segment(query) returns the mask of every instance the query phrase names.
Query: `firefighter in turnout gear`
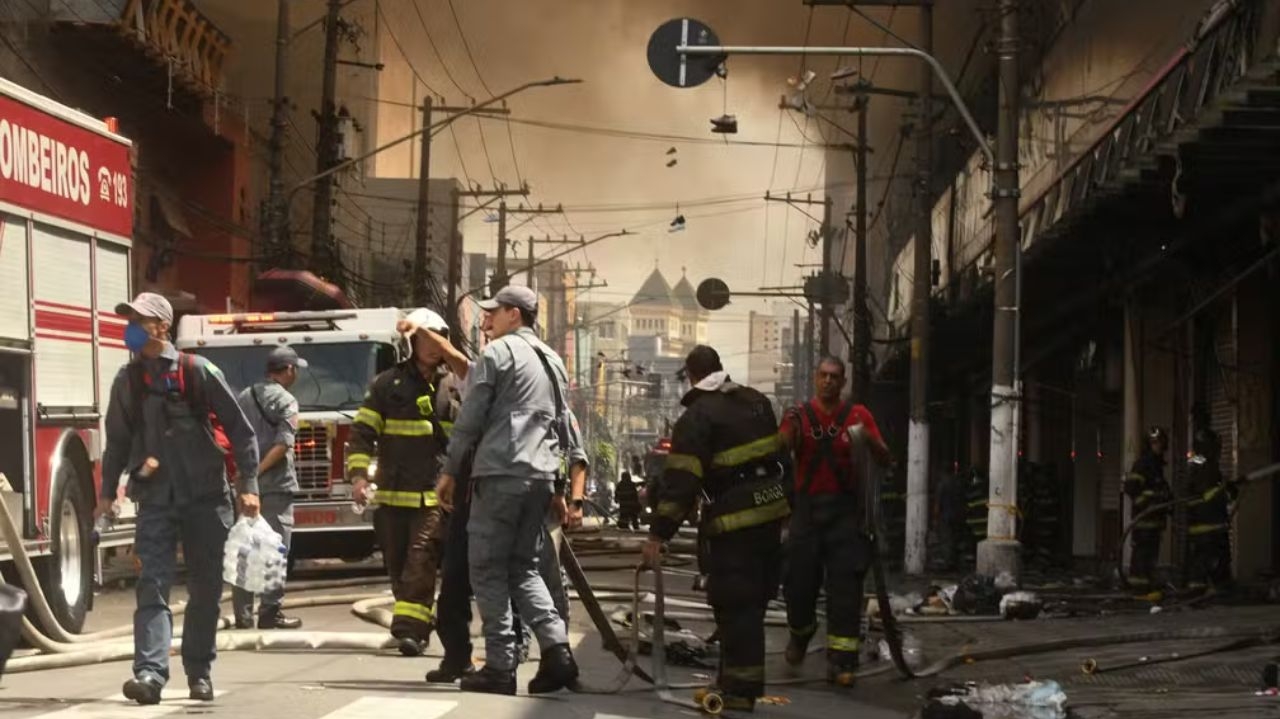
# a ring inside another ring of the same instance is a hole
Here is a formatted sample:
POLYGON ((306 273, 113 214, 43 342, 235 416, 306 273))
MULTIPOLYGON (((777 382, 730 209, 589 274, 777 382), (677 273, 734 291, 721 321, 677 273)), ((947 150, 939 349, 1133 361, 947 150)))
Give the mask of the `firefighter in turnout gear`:
POLYGON ((1190 553, 1190 568, 1189 587, 1193 589, 1218 590, 1229 589, 1232 583, 1230 528, 1230 505, 1238 493, 1238 486, 1225 480, 1219 465, 1221 447, 1218 435, 1205 424, 1194 431, 1192 446, 1193 455, 1188 460, 1188 490, 1191 497, 1187 504, 1188 542, 1190 553))
POLYGON ((354 422, 348 447, 346 467, 355 502, 375 504, 374 525, 395 597, 391 632, 404 656, 418 656, 424 651, 435 623, 433 610, 437 572, 444 536, 441 508, 434 489, 446 447, 446 427, 441 424, 433 405, 440 384, 447 376, 441 352, 419 335, 418 327, 447 335, 447 323, 435 312, 418 308, 397 326, 410 345, 411 357, 375 377, 354 422), (370 480, 376 481, 376 492, 369 492, 370 480), (376 463, 376 476, 369 476, 376 463))
POLYGON ((854 476, 853 448, 846 428, 862 424, 872 456, 882 465, 890 464, 890 455, 871 414, 863 405, 840 401, 846 380, 845 363, 837 357, 826 357, 819 363, 815 382, 817 397, 787 411, 779 431, 782 441, 791 449, 795 460, 795 489, 788 541, 788 571, 784 589, 790 634, 785 656, 789 666, 800 666, 817 628, 816 604, 824 582, 827 601, 827 638, 828 681, 844 686, 852 686, 858 664, 864 579, 874 551, 866 526, 866 477, 854 476))
POLYGON ((714 611, 717 632, 722 646, 716 687, 698 691, 698 701, 713 692, 723 697, 726 710, 751 711, 764 688, 764 622, 766 606, 777 593, 782 522, 789 513, 780 469, 781 451, 774 411, 768 399, 758 391, 732 382, 722 367, 718 354, 708 346, 697 346, 688 354, 684 370, 692 387, 681 400, 686 409, 674 428, 649 536, 642 553, 648 566, 658 566, 663 543, 671 538, 701 498, 699 537, 706 550, 700 553, 700 571, 708 576, 708 601, 714 611))
MULTIPOLYGON (((1168 446, 1168 435, 1162 427, 1152 427, 1146 436, 1146 445, 1124 480, 1124 492, 1131 498, 1131 516, 1136 518, 1143 512, 1157 505, 1167 503, 1171 498, 1171 490, 1164 476, 1165 456, 1168 446)), ((1134 589, 1148 591, 1152 584, 1152 575, 1158 560, 1161 540, 1167 523, 1168 511, 1159 511, 1139 520, 1132 532, 1132 544, 1128 582, 1134 589)))

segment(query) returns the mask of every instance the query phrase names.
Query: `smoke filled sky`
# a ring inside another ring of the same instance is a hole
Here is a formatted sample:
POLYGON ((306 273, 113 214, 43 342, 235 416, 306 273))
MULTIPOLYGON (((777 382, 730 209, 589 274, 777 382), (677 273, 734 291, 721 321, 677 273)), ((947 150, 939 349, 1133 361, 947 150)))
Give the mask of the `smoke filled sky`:
MULTIPOLYGON (((539 217, 510 232, 513 239, 564 233, 590 236, 624 228, 640 234, 606 241, 570 257, 571 261, 594 265, 609 287, 593 291, 588 299, 621 302, 629 298, 656 264, 673 284, 685 269, 692 282, 719 275, 736 290, 795 284, 802 271, 793 265, 820 262, 820 253, 804 240, 816 223, 795 209, 761 200, 766 190, 822 193, 828 154, 814 143, 850 141, 831 125, 778 109, 779 99, 802 66, 799 58, 731 58, 727 82, 716 79, 696 89, 671 89, 652 75, 644 52, 651 32, 667 19, 686 15, 704 20, 729 44, 836 44, 843 40, 883 44, 884 33, 842 7, 811 10, 798 0, 543 0, 517 3, 506 0, 453 0, 457 24, 447 0, 417 0, 421 18, 410 0, 382 1, 380 97, 385 101, 418 103, 427 92, 459 105, 529 81, 557 76, 583 79, 582 85, 533 89, 510 100, 513 122, 485 120, 465 119, 433 140, 431 174, 482 183, 531 184, 531 203, 563 204, 566 215, 539 217), (694 141, 649 140, 548 128, 546 123, 689 137, 694 141), (727 136, 711 134, 709 120, 726 112, 738 116, 740 133, 727 136), (687 218, 687 230, 669 234, 668 225, 679 212, 687 218)), ((747 351, 746 311, 760 306, 744 299, 716 314, 711 338, 727 356, 747 351)), ((381 142, 406 134, 417 120, 412 108, 383 103, 376 121, 381 142)), ((417 149, 406 146, 381 157, 376 174, 403 177, 415 173, 417 149)), ((464 227, 468 251, 496 252, 496 225, 479 221, 481 213, 464 227)), ((811 100, 836 102, 826 79, 837 60, 823 57, 809 63, 818 74, 809 93, 811 100)), ((909 83, 914 69, 901 61, 885 61, 881 79, 899 74, 909 83)), ((911 35, 915 21, 905 9, 894 17, 896 31, 911 35)), ((872 11, 872 16, 888 21, 888 11, 872 11)), ((844 152, 830 156, 847 164, 844 152)), ((807 209, 820 217, 821 206, 807 209)))

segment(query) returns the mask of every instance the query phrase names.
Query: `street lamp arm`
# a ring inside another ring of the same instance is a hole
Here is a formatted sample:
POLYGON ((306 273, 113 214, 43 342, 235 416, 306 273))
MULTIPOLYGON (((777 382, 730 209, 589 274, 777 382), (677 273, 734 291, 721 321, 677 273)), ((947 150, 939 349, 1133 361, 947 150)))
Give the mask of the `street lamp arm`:
MULTIPOLYGON (((915 48, 903 47, 842 47, 820 46, 809 47, 795 46, 700 46, 678 45, 675 50, 679 54, 701 56, 754 55, 779 55, 876 56, 891 56, 914 57, 926 62, 944 87, 978 145, 993 173, 997 169, 993 150, 966 106, 958 90, 940 63, 930 54, 915 48)), ((831 79, 840 79, 838 73, 831 79)))
MULTIPOLYGON (((535 268, 563 256, 609 238, 637 234, 624 229, 620 231, 605 234, 582 243, 577 244, 572 247, 549 256, 534 263, 533 267, 535 268)), ((461 295, 456 302, 455 309, 460 308, 467 298, 487 288, 487 284, 471 288, 461 295)), ((527 267, 510 273, 509 278, 528 270, 527 267)))
POLYGON ((506 92, 492 97, 445 118, 374 149, 358 157, 349 159, 297 183, 289 190, 290 199, 298 191, 312 184, 394 147, 445 126, 459 118, 500 102, 530 88, 582 83, 581 79, 565 79, 558 76, 550 79, 526 83, 506 92))

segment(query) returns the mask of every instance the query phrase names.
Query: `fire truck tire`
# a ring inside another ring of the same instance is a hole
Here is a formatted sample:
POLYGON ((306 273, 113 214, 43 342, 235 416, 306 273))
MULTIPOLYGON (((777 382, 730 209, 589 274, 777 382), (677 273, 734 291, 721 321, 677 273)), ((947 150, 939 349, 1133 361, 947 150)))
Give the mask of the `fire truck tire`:
POLYGON ((92 577, 94 562, 92 540, 92 508, 90 496, 74 462, 63 462, 60 468, 50 512, 51 555, 40 560, 37 565, 41 587, 59 624, 71 633, 79 633, 84 625, 92 593, 92 577))

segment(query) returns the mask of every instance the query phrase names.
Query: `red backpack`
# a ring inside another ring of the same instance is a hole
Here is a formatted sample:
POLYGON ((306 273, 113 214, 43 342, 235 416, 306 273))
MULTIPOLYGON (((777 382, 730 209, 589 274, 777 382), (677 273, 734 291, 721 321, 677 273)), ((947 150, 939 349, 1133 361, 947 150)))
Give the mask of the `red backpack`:
MULTIPOLYGON (((176 390, 183 398, 196 416, 206 418, 206 427, 224 456, 230 455, 232 447, 229 438, 217 417, 209 408, 205 392, 203 376, 197 370, 194 355, 180 351, 177 369, 164 375, 167 384, 176 385, 176 390), (193 381, 186 381, 189 371, 193 381)), ((161 394, 173 390, 165 389, 158 391, 152 389, 152 378, 146 371, 141 362, 132 362, 128 367, 129 389, 132 405, 128 414, 140 425, 143 420, 142 403, 145 393, 150 392, 161 394)))

